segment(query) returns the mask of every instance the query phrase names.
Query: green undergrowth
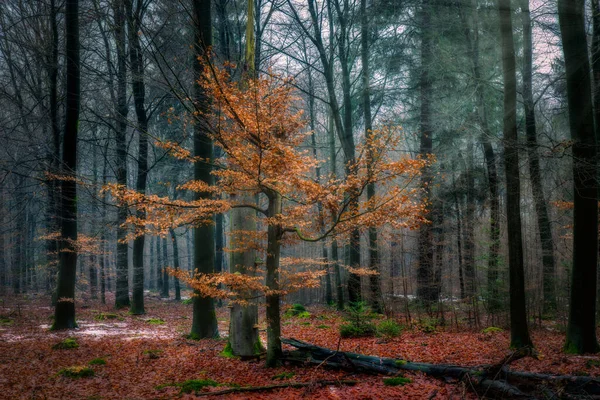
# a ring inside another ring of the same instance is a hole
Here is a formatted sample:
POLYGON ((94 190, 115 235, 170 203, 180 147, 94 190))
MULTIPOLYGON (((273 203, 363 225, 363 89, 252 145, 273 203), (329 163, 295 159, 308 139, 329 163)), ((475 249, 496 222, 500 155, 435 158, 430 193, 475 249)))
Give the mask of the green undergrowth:
POLYGON ((180 388, 179 394, 188 394, 193 393, 195 394, 201 390, 206 387, 216 387, 221 385, 215 381, 211 379, 194 379, 192 380, 187 380, 183 382, 177 383, 173 383, 163 384, 156 387, 157 389, 161 389, 167 387, 176 387, 180 388))
POLYGON ((499 333, 504 331, 503 329, 498 327, 491 326, 482 330, 481 333, 486 334, 490 334, 499 333))
POLYGON ((150 359, 158 359, 163 352, 162 350, 152 349, 148 349, 150 350, 144 350, 143 353, 146 356, 150 359))
POLYGON ((88 365, 106 365, 107 363, 105 359, 103 358, 96 358, 89 361, 88 365))
POLYGON ((383 381, 384 385, 389 386, 402 386, 407 384, 412 383, 412 379, 401 376, 396 376, 398 377, 384 378, 383 381))
POLYGON ((165 323, 165 321, 159 318, 151 318, 147 320, 146 321, 146 322, 152 325, 164 325, 165 323))
POLYGON ((81 378, 90 377, 94 376, 94 371, 90 368, 86 366, 70 366, 72 367, 67 367, 60 370, 57 375, 66 377, 71 378, 81 378))
POLYGON ((295 375, 295 373, 291 372, 283 372, 272 376, 271 380, 285 380, 293 378, 295 375))
POLYGON ((284 316, 287 317, 308 318, 310 318, 311 315, 302 304, 298 304, 296 303, 289 307, 285 312, 284 316))
POLYGON ((101 321, 118 319, 119 320, 123 320, 124 318, 115 313, 99 313, 93 318, 96 320, 101 321))
POLYGON ((70 337, 66 338, 60 342, 52 346, 53 350, 57 350, 74 349, 79 347, 79 345, 76 338, 70 337))
POLYGON ((386 319, 377 325, 377 335, 381 337, 388 338, 398 337, 402 332, 402 326, 392 319, 386 319))

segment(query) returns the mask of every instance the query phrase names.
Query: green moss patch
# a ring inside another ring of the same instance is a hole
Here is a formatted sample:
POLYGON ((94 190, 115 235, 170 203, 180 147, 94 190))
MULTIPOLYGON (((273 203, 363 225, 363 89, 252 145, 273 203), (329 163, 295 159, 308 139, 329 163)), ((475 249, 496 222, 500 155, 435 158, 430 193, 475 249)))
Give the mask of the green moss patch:
POLYGON ((285 380, 293 378, 295 375, 295 373, 291 372, 283 372, 272 376, 271 380, 285 380))
POLYGON ((90 377, 94 376, 94 371, 90 368, 86 366, 72 366, 61 369, 58 373, 58 375, 70 378, 81 378, 90 377))
POLYGON ((232 347, 230 342, 228 340, 227 343, 225 347, 221 352, 219 355, 226 358, 236 358, 236 356, 234 355, 232 347))
POLYGON ((96 358, 92 360, 87 364, 92 365, 106 365, 107 363, 105 359, 103 358, 96 358))
POLYGON ((94 318, 99 321, 111 320, 118 319, 123 319, 118 314, 114 313, 98 313, 94 318))
POLYGON ((159 318, 149 318, 151 319, 147 319, 146 322, 152 325, 164 325, 165 323, 165 321, 159 318))
POLYGON ((161 389, 167 387, 179 387, 180 389, 179 394, 185 394, 196 393, 200 391, 206 387, 215 387, 220 385, 216 381, 209 379, 195 379, 193 380, 188 380, 183 382, 177 383, 173 383, 163 384, 156 387, 157 389, 161 389))
POLYGON ((0 316, 0 326, 8 326, 13 324, 14 322, 12 319, 7 316, 0 316))
POLYGON ((498 327, 491 326, 482 330, 481 333, 490 335, 491 334, 502 332, 504 331, 503 329, 498 327))
POLYGON ((144 350, 143 353, 146 356, 150 359, 158 359, 163 352, 162 350, 151 349, 149 350, 144 350))
POLYGON ((51 347, 55 350, 73 349, 79 347, 79 345, 76 339, 77 338, 69 337, 58 343, 52 346, 54 347, 51 347))
POLYGON ((285 313, 284 316, 288 317, 309 318, 310 314, 302 304, 294 304, 288 308, 285 313))
POLYGON ((400 376, 396 377, 388 378, 384 378, 383 381, 384 385, 389 386, 402 386, 407 384, 412 383, 412 380, 408 378, 400 376))

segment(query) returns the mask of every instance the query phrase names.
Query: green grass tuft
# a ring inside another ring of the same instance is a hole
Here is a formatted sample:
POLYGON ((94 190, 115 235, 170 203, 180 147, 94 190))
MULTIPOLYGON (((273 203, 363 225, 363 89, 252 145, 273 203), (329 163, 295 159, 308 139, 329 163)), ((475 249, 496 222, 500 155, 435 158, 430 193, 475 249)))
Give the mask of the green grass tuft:
POLYGON ((481 333, 486 334, 492 334, 501 332, 505 331, 503 329, 498 327, 491 326, 482 330, 481 333))
POLYGON ((119 319, 119 315, 114 313, 98 313, 94 318, 99 321, 110 320, 115 319, 119 319))
POLYGON ((92 365, 106 365, 107 363, 105 359, 103 358, 96 358, 92 360, 87 364, 92 365))
POLYGON ((402 386, 407 384, 412 383, 412 380, 408 378, 400 376, 396 377, 388 378, 384 378, 383 381, 384 385, 389 386, 402 386))
POLYGON ((293 378, 295 375, 295 373, 291 372, 283 372, 272 376, 271 380, 285 380, 293 378))
POLYGON ((164 325, 165 323, 165 321, 159 318, 151 318, 147 320, 146 321, 146 322, 152 325, 164 325))
POLYGON ((68 367, 61 369, 58 373, 58 375, 70 378, 79 378, 90 377, 94 376, 94 371, 90 368, 86 366, 71 366, 73 367, 68 367))
POLYGON ((58 343, 52 346, 54 347, 51 347, 55 350, 73 349, 79 347, 79 345, 76 339, 77 338, 69 337, 58 343))
POLYGON ((193 298, 187 298, 189 299, 185 299, 180 302, 185 305, 189 305, 193 304, 193 298))

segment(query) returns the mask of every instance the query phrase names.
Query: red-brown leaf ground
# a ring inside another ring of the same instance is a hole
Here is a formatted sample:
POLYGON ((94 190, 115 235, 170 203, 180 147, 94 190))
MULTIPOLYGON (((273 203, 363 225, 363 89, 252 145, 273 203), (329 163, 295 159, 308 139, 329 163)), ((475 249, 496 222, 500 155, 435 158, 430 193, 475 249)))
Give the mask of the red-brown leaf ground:
MULTIPOLYGON (((258 386, 278 383, 344 379, 359 381, 355 387, 334 386, 279 390, 259 393, 242 393, 208 398, 251 399, 449 399, 474 398, 462 384, 449 384, 418 374, 405 374, 414 381, 403 387, 384 386, 382 377, 328 370, 321 367, 285 366, 273 369, 266 368, 263 361, 246 362, 220 356, 226 342, 222 340, 187 341, 182 335, 189 332, 191 321, 191 306, 150 296, 146 303, 146 316, 131 316, 125 311, 116 311, 95 301, 77 302, 77 313, 80 329, 68 332, 52 332, 48 330, 53 312, 47 297, 37 296, 29 298, 5 296, 0 306, 0 315, 11 315, 12 323, 0 324, 0 399, 167 399, 179 397, 179 388, 161 385, 193 379, 211 379, 224 386, 204 389, 208 391, 221 390, 231 385, 258 386), (91 366, 95 373, 94 377, 74 379, 56 375, 63 368, 76 365, 86 365, 94 358, 105 358, 106 365, 91 366), (68 337, 77 337, 79 348, 53 351, 52 346, 68 337), (119 318, 100 321, 94 319, 100 313, 117 313, 119 318), (282 381, 273 380, 274 375, 293 372, 293 377, 282 381), (151 318, 159 318, 165 321, 165 325, 154 325, 146 321, 151 318), (149 351, 157 356, 151 358, 149 351)), ((342 339, 340 349, 371 355, 402 358, 412 361, 456 364, 472 366, 497 362, 507 354, 509 335, 505 332, 485 334, 474 331, 455 332, 440 330, 429 335, 413 328, 402 333, 400 337, 386 340, 380 338, 342 339)), ((590 359, 600 361, 600 357, 565 355, 561 350, 564 338, 558 330, 538 329, 532 332, 534 343, 543 356, 542 360, 526 358, 512 364, 513 369, 551 373, 600 375, 600 367, 590 365, 590 359)), ((338 327, 343 319, 338 312, 321 307, 310 307, 311 318, 283 318, 283 336, 291 337, 335 349, 339 343, 338 327)), ((219 327, 222 333, 227 333, 228 309, 224 307, 218 310, 219 327)), ((192 395, 181 395, 183 399, 196 397, 192 395)))

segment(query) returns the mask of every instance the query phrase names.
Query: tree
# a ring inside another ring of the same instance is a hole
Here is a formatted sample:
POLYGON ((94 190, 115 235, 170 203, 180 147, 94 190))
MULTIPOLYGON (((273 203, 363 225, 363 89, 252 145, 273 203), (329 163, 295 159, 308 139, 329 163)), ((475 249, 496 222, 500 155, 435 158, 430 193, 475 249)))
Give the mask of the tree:
POLYGON ((566 75, 570 133, 573 142, 572 153, 574 211, 573 224, 573 258, 569 312, 565 350, 570 353, 594 353, 600 350, 596 336, 596 286, 598 251, 598 220, 597 155, 592 102, 590 71, 584 13, 584 0, 558 0, 559 23, 563 45, 566 75))
POLYGON ((67 0, 65 6, 66 46, 66 80, 67 84, 66 99, 66 107, 63 146, 63 179, 61 183, 61 207, 62 213, 60 247, 60 258, 57 293, 57 299, 53 329, 74 329, 77 325, 75 319, 75 287, 77 255, 77 142, 80 106, 80 55, 79 32, 79 0, 67 0))
POLYGON ((516 68, 510 0, 498 0, 502 49, 502 60, 504 88, 504 116, 503 121, 504 151, 506 182, 506 207, 508 238, 510 297, 511 346, 516 348, 533 347, 528 331, 524 282, 523 247, 521 225, 519 162, 516 109, 517 92, 516 87, 516 68))
MULTIPOLYGON (((194 52, 197 59, 207 57, 212 45, 212 23, 211 0, 193 0, 193 8, 192 21, 194 28, 194 52)), ((190 336, 197 338, 210 338, 218 336, 218 328, 213 299, 196 292, 193 301, 193 319, 190 336)), ((203 123, 197 121, 194 127, 194 155, 200 159, 194 166, 194 179, 203 182, 208 185, 212 185, 214 180, 211 170, 211 163, 213 159, 213 144, 203 123)), ((215 250, 215 232, 212 224, 194 227, 194 268, 197 272, 209 274, 214 272, 215 250)), ((194 65, 194 98, 198 112, 204 113, 210 108, 209 101, 204 89, 200 84, 199 79, 203 73, 202 64, 197 61, 194 65)), ((196 199, 210 199, 212 194, 208 192, 195 192, 196 199)))

